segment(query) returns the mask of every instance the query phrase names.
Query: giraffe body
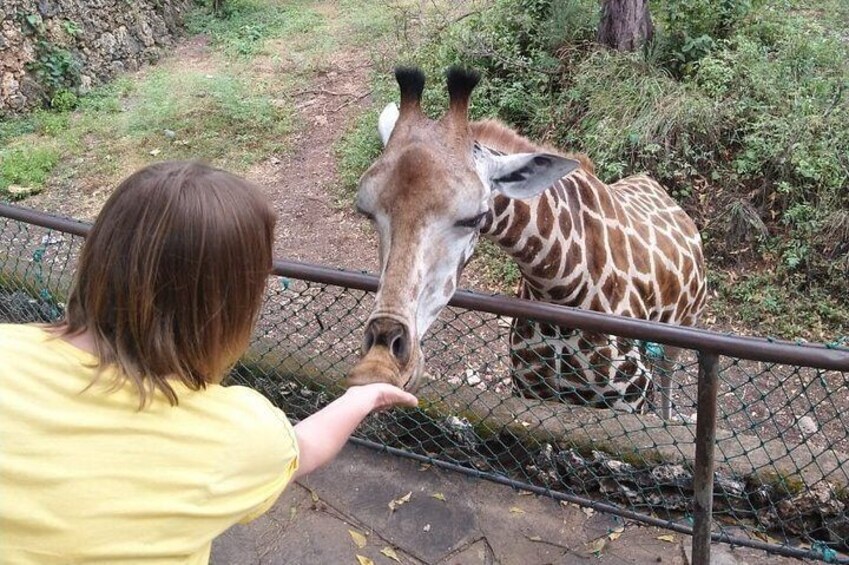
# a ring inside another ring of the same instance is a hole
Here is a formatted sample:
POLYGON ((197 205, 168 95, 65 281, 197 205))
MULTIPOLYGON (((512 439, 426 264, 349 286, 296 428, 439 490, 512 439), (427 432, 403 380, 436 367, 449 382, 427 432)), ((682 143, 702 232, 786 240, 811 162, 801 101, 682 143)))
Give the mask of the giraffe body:
MULTIPOLYGON (((521 297, 601 312, 688 326, 696 323, 705 299, 704 267, 700 236, 694 223, 657 182, 643 175, 632 176, 607 186, 596 178, 587 159, 580 159, 582 168, 562 178, 537 197, 526 200, 514 200, 497 195, 481 233, 501 247, 519 266, 523 279, 518 293, 521 297)), ((525 396, 641 412, 653 394, 652 361, 634 340, 515 319, 510 334, 513 381, 518 391, 525 396)), ((470 124, 476 142, 502 153, 531 151, 539 148, 497 121, 489 120, 470 124)))
MULTIPOLYGON (((412 388, 422 370, 421 337, 451 297, 479 236, 490 238, 517 262, 523 277, 519 292, 522 297, 614 314, 683 325, 695 325, 705 299, 705 280, 700 238, 694 223, 654 180, 638 175, 607 185, 595 178, 590 161, 582 156, 565 156, 535 145, 495 120, 467 123, 468 98, 477 76, 453 70, 449 74, 450 111, 438 121, 430 121, 418 108, 425 76, 397 74, 403 98, 400 113, 391 106, 381 116, 379 129, 387 149, 363 176, 358 194, 358 209, 373 219, 380 238, 381 282, 374 310, 366 328, 363 357, 348 378, 353 385, 380 380, 412 388)), ((644 411, 654 386, 649 360, 635 341, 518 319, 513 322, 510 339, 514 382, 520 395, 627 411, 644 411)))

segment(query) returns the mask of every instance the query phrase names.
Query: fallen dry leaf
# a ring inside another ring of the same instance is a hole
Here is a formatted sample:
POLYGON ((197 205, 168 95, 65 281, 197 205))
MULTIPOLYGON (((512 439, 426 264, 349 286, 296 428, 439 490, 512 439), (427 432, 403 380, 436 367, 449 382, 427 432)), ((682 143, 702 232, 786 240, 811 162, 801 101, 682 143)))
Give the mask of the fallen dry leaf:
POLYGON ((592 508, 588 507, 582 507, 581 509, 582 511, 588 518, 593 516, 595 511, 592 508))
POLYGON ((531 541, 537 542, 542 541, 542 538, 539 536, 534 535, 527 538, 531 541))
POLYGON ((445 501, 446 499, 444 495, 444 494, 438 492, 433 494, 432 493, 431 497, 441 501, 445 501))
POLYGON ((401 562, 395 550, 391 547, 387 546, 380 551, 380 553, 389 558, 397 562, 401 562))
POLYGON ((605 537, 601 537, 593 541, 588 547, 588 552, 594 554, 600 554, 604 548, 607 541, 605 537))
POLYGON ((412 492, 410 491, 405 495, 397 499, 391 501, 388 506, 392 512, 397 508, 406 503, 411 499, 412 492))
POLYGON ((366 537, 362 534, 354 530, 348 530, 351 537, 353 541, 357 548, 362 548, 367 545, 367 541, 366 537))
POLYGON ((656 539, 667 542, 672 543, 676 540, 675 539, 674 535, 670 534, 665 534, 667 535, 662 535, 657 537, 656 539))
POLYGON ((156 156, 160 154, 161 150, 162 149, 156 148, 152 150, 148 153, 152 156, 156 156))
POLYGON ((313 503, 317 503, 320 500, 318 495, 316 491, 312 489, 309 489, 310 495, 313 503))
POLYGON ((356 555, 359 565, 374 565, 374 562, 370 558, 359 555, 356 555))
POLYGON ((522 509, 518 507, 514 506, 515 507, 512 507, 508 510, 512 513, 525 513, 525 510, 522 509))
POLYGON ((625 525, 621 525, 609 531, 608 538, 613 541, 619 538, 625 529, 625 525))
POLYGON ((764 533, 759 531, 752 531, 752 534, 756 537, 765 542, 773 544, 780 544, 780 541, 764 533))

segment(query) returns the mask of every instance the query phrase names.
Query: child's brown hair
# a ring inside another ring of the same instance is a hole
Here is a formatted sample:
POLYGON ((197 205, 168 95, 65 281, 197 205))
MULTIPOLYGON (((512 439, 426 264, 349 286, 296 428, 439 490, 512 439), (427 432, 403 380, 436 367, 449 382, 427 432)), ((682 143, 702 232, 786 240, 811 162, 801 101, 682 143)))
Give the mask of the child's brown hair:
POLYGON ((258 188, 245 180, 224 171, 194 162, 164 162, 145 167, 124 180, 105 204, 84 244, 75 283, 67 303, 66 318, 61 330, 64 335, 76 335, 88 330, 93 337, 101 369, 114 365, 119 369, 117 385, 129 380, 137 386, 142 407, 157 388, 173 405, 178 398, 168 381, 179 381, 194 391, 219 381, 248 346, 251 332, 261 306, 266 281, 272 266, 272 243, 276 215, 258 188))

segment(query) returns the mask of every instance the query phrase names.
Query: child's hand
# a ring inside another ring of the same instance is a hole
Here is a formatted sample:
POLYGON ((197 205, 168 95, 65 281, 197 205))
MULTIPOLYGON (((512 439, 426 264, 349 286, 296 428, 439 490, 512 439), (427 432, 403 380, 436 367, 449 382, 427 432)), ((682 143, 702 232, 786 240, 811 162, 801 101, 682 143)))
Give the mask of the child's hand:
POLYGON ((395 406, 417 407, 418 403, 418 399, 413 395, 395 386, 384 383, 373 383, 371 384, 350 387, 346 392, 344 396, 349 397, 355 402, 363 404, 369 412, 383 410, 395 406))

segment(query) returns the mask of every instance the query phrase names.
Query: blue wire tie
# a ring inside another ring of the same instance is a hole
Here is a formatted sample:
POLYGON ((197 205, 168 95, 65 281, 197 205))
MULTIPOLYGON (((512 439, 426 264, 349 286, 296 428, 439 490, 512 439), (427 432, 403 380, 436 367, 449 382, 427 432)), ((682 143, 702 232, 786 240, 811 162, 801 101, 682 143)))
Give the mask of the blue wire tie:
POLYGON ((836 551, 822 542, 818 541, 811 544, 811 550, 819 555, 824 562, 829 563, 836 563, 838 555, 836 551))
POLYGON ((645 346, 647 355, 651 358, 657 360, 663 359, 665 357, 665 353, 664 346, 660 344, 652 342, 645 342, 645 346))

